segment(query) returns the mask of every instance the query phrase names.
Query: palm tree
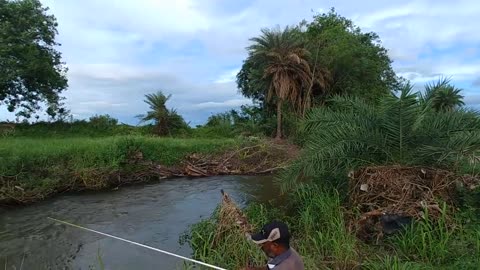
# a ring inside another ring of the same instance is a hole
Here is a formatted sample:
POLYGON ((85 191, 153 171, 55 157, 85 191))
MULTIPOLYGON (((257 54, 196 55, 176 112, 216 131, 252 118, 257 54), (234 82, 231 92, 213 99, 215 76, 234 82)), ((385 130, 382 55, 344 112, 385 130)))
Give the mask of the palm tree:
POLYGON ((450 111, 465 105, 463 100, 464 96, 460 94, 462 90, 457 88, 450 84, 450 79, 446 78, 440 78, 437 82, 433 83, 429 83, 425 86, 425 90, 424 94, 420 94, 420 102, 425 106, 429 106, 436 111, 450 111))
POLYGON ((159 135, 166 135, 171 134, 173 130, 181 128, 188 126, 187 125, 182 117, 173 109, 169 110, 166 106, 166 102, 171 98, 171 95, 165 96, 161 90, 156 93, 150 94, 145 95, 145 101, 149 106, 150 110, 144 115, 138 115, 137 118, 140 118, 141 122, 154 122, 155 126, 155 132, 159 135))
POLYGON ((406 85, 399 96, 393 95, 383 97, 380 101, 380 105, 372 105, 357 97, 343 97, 337 96, 331 99, 331 106, 313 108, 305 119, 306 132, 309 134, 302 155, 283 176, 284 188, 292 187, 299 176, 310 178, 316 178, 326 172, 341 172, 343 176, 349 171, 365 166, 394 164, 401 165, 433 166, 443 168, 456 168, 466 162, 478 162, 480 150, 480 116, 478 112, 466 109, 461 109, 445 111, 436 111, 430 107, 425 109, 422 103, 418 102, 418 95, 412 92, 411 85, 406 85))
POLYGON ((269 102, 273 101, 276 103, 277 119, 277 124, 276 139, 282 138, 282 105, 286 102, 290 102, 297 111, 303 111, 303 106, 309 106, 311 103, 304 100, 311 97, 305 95, 302 90, 310 87, 315 79, 312 72, 308 60, 309 52, 305 48, 297 28, 286 27, 284 30, 277 29, 261 29, 262 34, 258 37, 250 39, 253 43, 249 48, 249 57, 248 61, 252 61, 255 65, 260 66, 263 71, 263 79, 268 81, 268 88, 265 101, 269 102))

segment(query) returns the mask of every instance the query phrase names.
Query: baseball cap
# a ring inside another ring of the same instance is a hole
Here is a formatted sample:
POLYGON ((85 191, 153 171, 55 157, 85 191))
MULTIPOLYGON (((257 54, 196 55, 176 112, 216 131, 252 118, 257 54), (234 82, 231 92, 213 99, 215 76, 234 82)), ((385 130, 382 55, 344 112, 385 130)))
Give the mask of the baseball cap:
POLYGON ((262 227, 261 231, 257 233, 250 236, 252 241, 257 244, 262 244, 266 242, 271 242, 275 241, 280 240, 284 241, 288 243, 290 236, 289 232, 288 227, 285 223, 278 221, 273 221, 267 224, 262 227))

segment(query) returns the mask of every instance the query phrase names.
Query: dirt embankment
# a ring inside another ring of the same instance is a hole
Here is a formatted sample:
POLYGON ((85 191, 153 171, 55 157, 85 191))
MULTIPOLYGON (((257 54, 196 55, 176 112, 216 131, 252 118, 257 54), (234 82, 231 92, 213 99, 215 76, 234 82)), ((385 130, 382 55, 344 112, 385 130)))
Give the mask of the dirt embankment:
POLYGON ((201 177, 219 175, 254 175, 271 173, 286 166, 289 162, 298 155, 298 147, 285 143, 263 142, 259 144, 244 146, 219 153, 205 154, 191 154, 185 157, 181 163, 174 166, 166 166, 144 159, 143 153, 138 151, 130 152, 119 168, 98 168, 78 170, 62 169, 60 164, 54 175, 48 175, 41 170, 32 173, 39 183, 33 184, 18 183, 15 176, 0 176, 0 205, 21 205, 28 204, 48 198, 60 193, 69 192, 75 192, 87 190, 102 190, 115 189, 123 185, 127 185, 177 177, 201 177))

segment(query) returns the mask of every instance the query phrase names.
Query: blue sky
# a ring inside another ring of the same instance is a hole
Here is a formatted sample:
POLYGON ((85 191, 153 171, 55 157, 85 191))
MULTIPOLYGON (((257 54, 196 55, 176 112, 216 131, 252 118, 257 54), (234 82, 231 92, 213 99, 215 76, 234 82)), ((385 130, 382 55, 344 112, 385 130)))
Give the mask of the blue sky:
MULTIPOLYGON (((239 1, 216 0, 139 0, 135 1, 93 0, 41 0, 58 19, 60 50, 69 68, 69 88, 65 93, 66 103, 76 119, 83 119, 95 114, 109 114, 127 123, 136 124, 134 116, 145 112, 147 107, 143 102, 143 95, 159 90, 174 95, 168 105, 175 108, 193 125, 203 123, 209 115, 251 103, 238 93, 234 80, 246 54, 245 48, 250 37, 257 35, 262 27, 284 26, 297 23, 303 19, 310 20, 315 12, 327 11, 332 6, 341 14, 351 19, 365 31, 373 31, 379 34, 392 59, 397 73, 411 80, 418 86, 435 79, 440 75, 451 76, 453 83, 464 89, 467 104, 474 106, 480 104, 480 26, 480 3, 476 0, 461 0, 453 2, 448 0, 390 1, 256 0, 239 1)), ((0 120, 8 119, 15 120, 13 116, 0 107, 0 120)))

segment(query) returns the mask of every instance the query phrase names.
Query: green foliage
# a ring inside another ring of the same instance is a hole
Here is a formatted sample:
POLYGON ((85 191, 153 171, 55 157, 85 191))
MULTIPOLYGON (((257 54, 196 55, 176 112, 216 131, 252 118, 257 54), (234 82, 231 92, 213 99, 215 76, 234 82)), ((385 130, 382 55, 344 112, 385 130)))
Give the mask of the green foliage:
MULTIPOLYGON (((216 114, 209 117, 206 124, 203 126, 199 126, 192 131, 191 135, 194 137, 224 137, 247 136, 255 136, 259 137, 266 136, 270 136, 274 133, 275 127, 275 118, 267 116, 263 111, 263 109, 255 105, 248 106, 242 105, 239 111, 235 110, 231 110, 227 112, 216 114)), ((291 128, 291 125, 287 127, 291 128)))
POLYGON ((384 255, 386 256, 380 256, 375 260, 369 261, 363 265, 362 269, 375 270, 417 270, 434 269, 434 268, 421 263, 411 262, 407 261, 407 262, 402 261, 398 256, 384 255))
POLYGON ((333 172, 338 175, 346 176, 347 172, 360 166, 398 164, 407 165, 435 166, 457 170, 463 164, 476 162, 478 153, 480 149, 480 119, 477 112, 470 110, 459 110, 443 112, 437 112, 430 110, 424 110, 417 100, 417 95, 411 92, 411 86, 407 85, 401 91, 398 96, 394 95, 384 96, 376 106, 354 97, 334 97, 330 102, 332 106, 313 109, 307 116, 305 122, 305 132, 308 133, 303 154, 299 160, 283 176, 285 187, 291 186, 298 177, 315 179, 327 172, 333 172))
POLYGON ((124 124, 115 124, 117 120, 108 116, 94 116, 88 121, 82 120, 78 120, 71 122, 56 121, 54 122, 46 122, 26 123, 14 124, 14 129, 5 129, 5 132, 11 131, 11 134, 7 137, 22 137, 45 138, 49 138, 53 137, 57 138, 88 137, 103 137, 114 136, 137 135, 143 135, 152 134, 153 130, 153 126, 132 126, 124 124))
POLYGON ((370 101, 375 101, 380 97, 399 87, 399 78, 396 77, 391 65, 392 62, 388 56, 387 51, 381 44, 379 37, 376 33, 372 32, 365 33, 350 20, 336 13, 333 8, 327 13, 319 14, 315 15, 312 22, 304 24, 306 28, 305 37, 308 43, 311 53, 318 56, 312 60, 327 68, 332 76, 332 83, 328 91, 327 95, 318 94, 318 98, 323 101, 327 96, 343 94, 358 96, 370 101))
POLYGON ((156 92, 158 93, 144 95, 146 97, 145 101, 149 106, 150 110, 144 115, 138 115, 137 117, 141 119, 141 122, 153 122, 155 126, 155 133, 162 136, 175 134, 181 130, 186 130, 189 128, 183 117, 178 114, 175 109, 167 109, 166 103, 171 97, 171 95, 166 96, 160 91, 156 92))
POLYGON ((420 95, 420 101, 424 107, 428 107, 432 108, 436 111, 451 111, 456 109, 464 105, 463 99, 463 95, 460 94, 461 90, 450 84, 450 80, 447 78, 440 78, 436 83, 430 83, 425 86, 425 92, 420 95))
MULTIPOLYGON (((214 248, 211 247, 214 240, 216 232, 216 226, 218 223, 218 208, 210 218, 193 225, 181 238, 181 243, 188 243, 193 251, 193 257, 201 261, 220 266, 229 269, 237 269, 245 265, 249 259, 252 263, 260 265, 265 263, 266 259, 261 250, 252 242, 247 240, 246 236, 235 231, 226 234, 222 239, 218 239, 214 248)), ((265 206, 260 204, 251 204, 244 210, 250 222, 254 227, 259 228, 268 221, 279 216, 274 216, 277 212, 273 211, 269 212, 265 206)))
POLYGON ((396 236, 394 240, 396 246, 403 256, 408 257, 414 261, 422 261, 434 265, 445 264, 447 261, 452 259, 449 249, 452 245, 454 230, 447 225, 446 206, 444 203, 442 215, 437 222, 432 222, 428 217, 428 213, 426 213, 424 219, 411 225, 406 231, 396 236))
POLYGON ((67 113, 62 107, 60 94, 67 87, 66 68, 61 60, 61 54, 54 48, 60 45, 55 40, 57 23, 55 17, 47 14, 48 8, 43 7, 39 0, 24 0, 14 1, 0 0, 0 105, 6 105, 10 112, 20 109, 17 115, 29 118, 37 111, 41 109, 40 104, 44 102, 47 106, 47 113, 53 117, 67 113))
MULTIPOLYGON (((351 269, 349 268, 340 268, 351 266, 352 260, 356 259, 356 241, 354 236, 348 233, 346 229, 338 195, 334 192, 321 190, 315 186, 307 186, 297 190, 292 198, 292 210, 285 216, 283 210, 269 206, 253 203, 248 205, 244 210, 249 222, 257 229, 271 220, 283 220, 288 223, 293 237, 292 246, 304 257, 306 269, 327 269, 327 266, 338 269, 351 269), (322 263, 326 261, 330 263, 322 263)), ((186 242, 192 247, 194 258, 230 269, 237 269, 244 266, 249 257, 256 266, 265 265, 266 258, 259 248, 246 239, 244 235, 234 231, 227 233, 224 239, 220 239, 212 249, 212 243, 218 222, 218 209, 210 218, 194 225, 182 238, 182 242, 186 242)))
POLYGON ((356 248, 357 241, 354 235, 350 234, 346 226, 340 198, 336 191, 324 189, 319 186, 313 185, 302 186, 291 196, 294 206, 292 221, 292 230, 296 231, 295 240, 296 246, 299 253, 304 255, 305 265, 305 269, 323 269, 327 268, 336 269, 353 269, 357 263, 358 257, 356 248), (319 262, 324 262, 324 265, 319 265, 319 262))
POLYGON ((91 125, 95 128, 100 129, 108 129, 114 127, 118 124, 118 120, 114 118, 113 119, 110 115, 106 114, 107 115, 96 115, 89 118, 89 121, 91 125))
POLYGON ((272 29, 262 29, 262 35, 250 39, 253 43, 248 47, 249 55, 249 60, 259 72, 254 74, 262 73, 262 80, 266 81, 260 84, 261 86, 268 85, 268 87, 262 90, 266 98, 266 103, 273 103, 277 105, 277 127, 276 138, 282 138, 282 119, 281 115, 282 111, 282 105, 285 103, 292 104, 292 108, 297 112, 304 112, 311 104, 311 99, 310 94, 302 90, 307 88, 313 84, 314 80, 324 82, 323 74, 319 73, 321 79, 315 80, 316 76, 312 73, 308 59, 309 53, 305 48, 299 29, 287 27, 282 30, 280 28, 272 29))
MULTIPOLYGON (((208 139, 180 139, 136 136, 129 136, 125 137, 87 138, 59 138, 55 139, 47 138, 11 138, 0 140, 0 178, 8 176, 12 179, 11 185, 18 186, 27 192, 41 196, 47 196, 59 190, 63 190, 72 186, 72 175, 84 178, 90 185, 102 187, 106 184, 108 173, 118 170, 127 169, 125 161, 131 157, 131 153, 141 152, 145 160, 154 162, 169 166, 178 164, 187 155, 193 153, 214 153, 236 145, 237 141, 230 139, 216 140, 208 139)), ((4 186, 0 186, 0 200, 5 199, 3 191, 4 186)))
MULTIPOLYGON (((295 32, 297 43, 302 43, 309 53, 307 59, 312 73, 317 80, 311 85, 302 85, 302 91, 312 95, 314 104, 320 105, 333 95, 344 94, 358 96, 370 101, 375 101, 381 96, 398 89, 402 80, 395 75, 391 65, 392 61, 388 58, 387 50, 382 46, 378 35, 372 32, 365 33, 350 20, 337 14, 334 9, 327 13, 314 15, 313 21, 300 23, 295 32)), ((266 68, 249 56, 244 62, 240 71, 237 75, 237 85, 243 95, 259 102, 266 108, 267 94, 266 90, 269 89, 270 82, 265 76, 264 69, 266 68)))

